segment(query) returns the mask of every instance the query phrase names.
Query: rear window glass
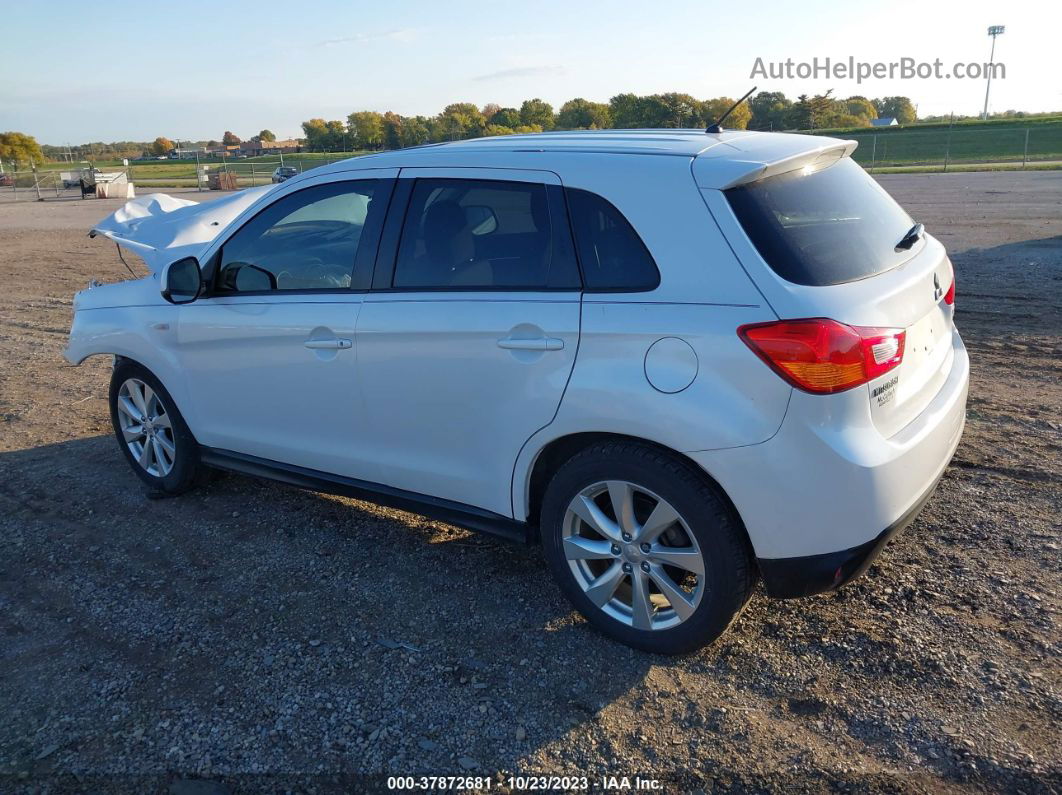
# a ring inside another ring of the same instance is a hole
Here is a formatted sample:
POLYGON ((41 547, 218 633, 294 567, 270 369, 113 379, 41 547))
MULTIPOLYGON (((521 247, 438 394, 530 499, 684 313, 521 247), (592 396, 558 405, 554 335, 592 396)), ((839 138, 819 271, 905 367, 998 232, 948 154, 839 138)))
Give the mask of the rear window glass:
POLYGON ((844 283, 870 277, 900 265, 918 249, 896 251, 896 247, 915 222, 862 168, 849 158, 845 157, 827 168, 809 173, 799 170, 730 189, 725 194, 743 228, 765 261, 781 277, 796 284, 818 286, 844 283))

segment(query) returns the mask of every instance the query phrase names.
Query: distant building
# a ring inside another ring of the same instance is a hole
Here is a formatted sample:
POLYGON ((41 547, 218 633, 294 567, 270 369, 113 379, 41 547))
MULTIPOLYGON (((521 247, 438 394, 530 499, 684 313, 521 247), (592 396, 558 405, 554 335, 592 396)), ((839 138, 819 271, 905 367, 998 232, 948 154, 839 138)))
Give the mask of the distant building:
POLYGON ((198 156, 203 156, 207 153, 204 147, 186 147, 182 146, 173 148, 168 154, 171 159, 194 159, 198 156))
POLYGON ((879 117, 881 118, 872 119, 870 123, 872 127, 898 126, 899 123, 895 117, 879 117))
POLYGON ((247 141, 242 143, 240 147, 240 152, 248 156, 254 156, 266 154, 294 153, 301 151, 302 141, 295 139, 285 139, 287 140, 265 141, 247 141))
POLYGON ((221 145, 206 149, 206 154, 217 157, 227 157, 234 156, 240 152, 242 145, 221 145))

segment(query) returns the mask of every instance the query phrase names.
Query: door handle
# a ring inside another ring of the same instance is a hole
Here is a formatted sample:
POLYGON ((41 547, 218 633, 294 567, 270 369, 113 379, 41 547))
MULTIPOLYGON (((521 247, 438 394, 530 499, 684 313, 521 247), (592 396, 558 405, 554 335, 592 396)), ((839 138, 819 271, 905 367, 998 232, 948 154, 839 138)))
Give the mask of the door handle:
POLYGON ((564 349, 564 340, 557 338, 545 338, 523 339, 504 338, 497 341, 497 344, 499 348, 510 350, 547 351, 555 351, 564 349))
POLYGON ((304 343, 304 347, 314 350, 337 350, 350 349, 352 346, 352 341, 349 339, 329 339, 325 340, 308 340, 304 343))

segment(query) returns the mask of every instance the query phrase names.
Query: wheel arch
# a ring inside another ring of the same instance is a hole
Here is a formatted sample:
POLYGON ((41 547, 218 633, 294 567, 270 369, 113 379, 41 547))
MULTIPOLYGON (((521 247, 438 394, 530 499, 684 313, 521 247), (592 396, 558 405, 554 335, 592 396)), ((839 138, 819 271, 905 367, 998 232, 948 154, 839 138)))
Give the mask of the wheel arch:
POLYGON ((99 351, 89 355, 108 355, 113 357, 112 378, 115 369, 123 363, 131 363, 143 368, 156 378, 162 385, 182 417, 193 437, 197 437, 195 418, 186 382, 178 362, 172 360, 171 356, 156 349, 149 349, 145 351, 136 351, 123 348, 110 352, 99 351), (145 357, 142 353, 150 354, 145 357))
POLYGON ((545 490, 553 474, 574 455, 592 445, 605 441, 617 441, 633 443, 653 448, 681 462, 718 494, 730 511, 745 540, 751 555, 753 548, 748 533, 739 511, 727 492, 714 477, 695 461, 681 452, 653 440, 612 432, 580 432, 561 436, 551 440, 540 448, 529 468, 522 493, 524 501, 516 506, 522 509, 529 527, 529 540, 537 542, 539 538, 539 514, 545 490))

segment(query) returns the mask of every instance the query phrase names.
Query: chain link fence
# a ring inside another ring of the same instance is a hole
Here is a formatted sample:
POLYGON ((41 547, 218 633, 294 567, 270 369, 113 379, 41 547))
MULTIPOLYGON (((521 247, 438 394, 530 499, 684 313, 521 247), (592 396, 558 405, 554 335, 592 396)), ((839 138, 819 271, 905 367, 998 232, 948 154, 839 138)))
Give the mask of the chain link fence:
POLYGON ((81 197, 80 184, 68 183, 58 171, 46 170, 34 171, 7 171, 0 174, 0 201, 39 200, 81 197))
POLYGON ((271 183, 278 168, 295 169, 296 174, 318 167, 341 161, 365 152, 338 153, 290 155, 268 160, 231 158, 220 162, 202 162, 191 159, 141 165, 134 163, 130 166, 131 179, 135 184, 147 187, 167 187, 176 186, 209 189, 217 174, 232 175, 236 188, 253 187, 271 183))
POLYGON ((94 173, 88 168, 68 170, 42 169, 0 172, 0 202, 29 200, 40 201, 63 199, 95 198, 97 189, 101 196, 112 198, 126 198, 126 185, 133 181, 129 170, 120 168, 96 169, 94 173))
POLYGON ((218 183, 218 175, 231 175, 231 183, 228 179, 221 181, 239 188, 254 187, 271 183, 277 168, 294 168, 298 173, 336 160, 316 159, 310 162, 293 158, 282 160, 226 161, 219 163, 198 163, 194 160, 172 161, 160 166, 135 166, 131 168, 134 183, 146 187, 193 187, 207 190, 218 183))
POLYGON ((202 190, 244 188, 271 184, 278 169, 294 169, 294 174, 349 158, 350 154, 334 153, 326 156, 294 156, 268 160, 239 160, 215 162, 198 162, 192 159, 139 163, 134 161, 127 166, 71 166, 66 169, 60 166, 33 170, 6 171, 0 174, 0 201, 49 200, 83 198, 80 180, 84 176, 91 183, 93 171, 108 175, 121 174, 137 188, 185 187, 202 190))
MULTIPOLYGON (((872 129, 809 132, 857 140, 859 145, 852 157, 863 166, 874 172, 913 170, 958 170, 976 168, 1024 168, 1051 164, 1062 168, 1062 124, 1044 124, 1024 127, 983 128, 967 129, 960 125, 930 129, 872 129)), ((304 153, 264 160, 259 159, 200 162, 193 159, 133 162, 126 166, 100 166, 97 170, 108 173, 123 172, 130 182, 141 188, 185 187, 205 191, 214 188, 243 188, 271 184, 278 168, 294 169, 298 173, 364 153, 336 153, 325 154, 304 153)), ((0 172, 0 201, 39 200, 81 198, 82 192, 77 177, 90 172, 90 164, 49 164, 49 168, 0 172)))
POLYGON ((870 130, 828 132, 820 133, 855 140, 860 143, 852 157, 869 171, 938 167, 942 171, 980 166, 1018 168, 1055 162, 1062 166, 1062 124, 1025 127, 1010 127, 999 129, 964 129, 960 127, 921 130, 913 129, 876 131, 870 130))

